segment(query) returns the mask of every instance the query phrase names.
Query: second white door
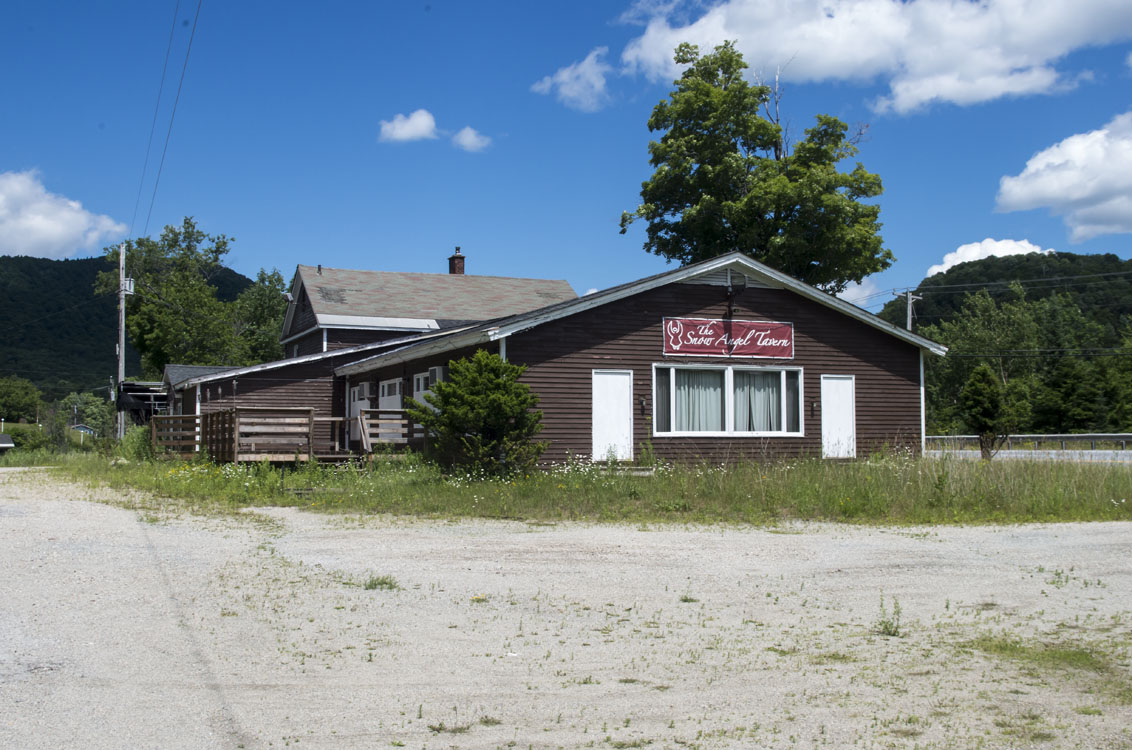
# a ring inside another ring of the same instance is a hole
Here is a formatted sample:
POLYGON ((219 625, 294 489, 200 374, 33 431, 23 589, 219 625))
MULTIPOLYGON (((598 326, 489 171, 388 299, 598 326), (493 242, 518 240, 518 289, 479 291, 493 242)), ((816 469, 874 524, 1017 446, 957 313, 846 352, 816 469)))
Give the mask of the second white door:
POLYGON ((593 370, 592 401, 592 457, 594 461, 602 461, 611 458, 618 460, 633 460, 632 370, 593 370))

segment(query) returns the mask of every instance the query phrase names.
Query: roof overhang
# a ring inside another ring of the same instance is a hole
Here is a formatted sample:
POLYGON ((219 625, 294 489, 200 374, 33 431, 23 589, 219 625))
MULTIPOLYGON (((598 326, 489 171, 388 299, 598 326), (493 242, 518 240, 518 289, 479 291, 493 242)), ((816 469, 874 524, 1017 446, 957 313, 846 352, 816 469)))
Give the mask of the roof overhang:
POLYGON ((360 355, 370 351, 394 347, 403 348, 412 343, 451 333, 447 330, 441 333, 430 333, 416 334, 390 340, 370 343, 271 362, 201 376, 180 382, 175 386, 175 390, 181 390, 218 380, 230 379, 298 364, 316 362, 330 358, 346 356, 354 354, 360 355))

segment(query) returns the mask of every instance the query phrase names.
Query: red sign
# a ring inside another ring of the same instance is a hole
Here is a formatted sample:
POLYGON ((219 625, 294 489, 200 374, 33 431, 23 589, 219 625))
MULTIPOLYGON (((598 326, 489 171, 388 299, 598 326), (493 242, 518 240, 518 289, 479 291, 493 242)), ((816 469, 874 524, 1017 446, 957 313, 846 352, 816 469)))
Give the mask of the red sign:
POLYGON ((760 321, 722 320, 689 318, 663 318, 664 354, 690 356, 751 357, 793 359, 793 323, 760 321))

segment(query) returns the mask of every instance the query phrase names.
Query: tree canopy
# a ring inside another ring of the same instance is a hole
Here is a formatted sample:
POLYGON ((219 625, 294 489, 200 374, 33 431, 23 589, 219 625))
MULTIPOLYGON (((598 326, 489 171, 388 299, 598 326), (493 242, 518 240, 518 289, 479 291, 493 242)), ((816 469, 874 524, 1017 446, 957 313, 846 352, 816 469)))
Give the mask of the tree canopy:
POLYGON ((979 370, 979 387, 985 391, 985 366, 1002 389, 1003 409, 998 431, 1032 433, 1116 432, 1132 428, 1132 325, 1124 330, 1122 346, 1108 346, 1105 326, 1085 315, 1070 296, 1060 293, 1029 300, 1022 286, 1015 284, 1003 300, 995 300, 986 289, 967 295, 956 317, 922 327, 919 332, 950 347, 947 357, 927 359, 926 382, 929 432, 953 433, 968 430, 981 434, 986 426, 964 399, 963 390, 979 370))
POLYGON ((0 378, 0 417, 11 422, 16 422, 22 419, 34 421, 40 404, 41 394, 32 382, 24 378, 11 376, 0 378))
POLYGON ((815 124, 791 150, 776 115, 769 114, 770 88, 745 81, 743 71, 748 67, 731 41, 702 56, 697 46, 685 43, 676 47, 675 62, 687 66, 668 98, 656 105, 648 123, 650 131, 664 134, 648 146, 654 173, 642 186, 640 207, 621 216, 621 233, 640 218, 648 222, 645 250, 685 265, 736 250, 831 293, 841 291, 848 284, 890 266, 894 258, 880 237, 879 207, 862 201, 882 194, 881 180, 858 163, 850 172, 838 171, 838 164, 859 152, 844 123, 833 116, 817 115, 815 124))
MULTIPOLYGON (((180 227, 166 226, 158 241, 147 237, 126 241, 126 271, 135 280, 135 293, 127 298, 127 331, 142 357, 143 369, 148 376, 159 376, 167 363, 240 366, 282 358, 278 337, 286 307, 283 278, 278 271, 260 271, 254 284, 241 292, 233 302, 225 302, 219 295, 217 280, 223 277, 223 260, 229 251, 230 239, 224 235, 209 235, 199 229, 191 217, 186 217, 180 227)), ((104 292, 117 290, 118 246, 106 248, 106 257, 116 268, 99 274, 97 290, 104 292)))

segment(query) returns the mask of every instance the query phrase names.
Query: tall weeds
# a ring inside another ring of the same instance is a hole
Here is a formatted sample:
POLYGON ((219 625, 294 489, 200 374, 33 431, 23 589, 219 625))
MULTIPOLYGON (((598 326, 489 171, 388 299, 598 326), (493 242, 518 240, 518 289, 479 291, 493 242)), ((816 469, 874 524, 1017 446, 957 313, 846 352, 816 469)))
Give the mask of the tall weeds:
POLYGON ((810 460, 730 465, 660 466, 650 475, 638 475, 587 462, 574 462, 506 480, 464 475, 443 475, 434 467, 413 457, 404 461, 347 466, 306 465, 282 468, 268 465, 216 465, 205 462, 147 461, 115 464, 96 456, 71 456, 60 469, 77 480, 123 488, 134 488, 219 509, 263 505, 295 505, 318 511, 516 519, 773 524, 788 519, 880 524, 942 524, 1117 520, 1132 520, 1132 466, 1033 462, 976 462, 883 455, 849 464, 810 460))

